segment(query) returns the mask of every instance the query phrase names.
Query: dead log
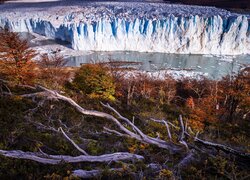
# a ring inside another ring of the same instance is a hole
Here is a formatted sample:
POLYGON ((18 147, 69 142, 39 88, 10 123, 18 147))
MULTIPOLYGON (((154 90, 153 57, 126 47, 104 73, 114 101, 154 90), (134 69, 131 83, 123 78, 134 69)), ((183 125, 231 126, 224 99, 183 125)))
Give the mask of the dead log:
POLYGON ((124 117, 112 107, 111 106, 107 104, 108 105, 101 104, 104 106, 109 109, 117 115, 119 119, 123 120, 124 121, 130 126, 131 126, 134 131, 135 132, 133 132, 128 129, 116 118, 110 114, 98 111, 92 110, 88 110, 83 108, 72 99, 68 97, 62 95, 55 91, 46 88, 38 85, 38 89, 44 90, 41 92, 34 93, 32 94, 26 94, 21 96, 23 97, 30 98, 35 96, 36 97, 45 97, 49 99, 60 100, 61 100, 68 103, 73 107, 80 113, 84 115, 94 116, 97 117, 104 118, 110 120, 116 124, 121 131, 122 131, 130 137, 138 140, 144 143, 152 144, 157 146, 168 150, 171 152, 176 152, 174 153, 181 151, 181 147, 175 144, 159 139, 148 136, 145 134, 128 119, 124 117))
POLYGON ((232 154, 239 157, 246 158, 246 160, 250 161, 250 154, 248 153, 239 151, 232 148, 228 146, 216 143, 203 140, 197 137, 195 137, 194 140, 195 143, 203 145, 207 147, 211 147, 216 149, 219 150, 220 150, 226 153, 232 154))
POLYGON ((91 171, 83 170, 74 170, 72 175, 79 178, 87 179, 92 178, 96 178, 101 175, 103 171, 99 170, 89 170, 91 171))
MULTIPOLYGON (((92 110, 88 110, 83 108, 79 105, 72 99, 62 95, 55 91, 45 88, 41 86, 38 86, 39 89, 44 90, 41 92, 30 94, 23 95, 23 97, 27 97, 27 98, 36 96, 40 96, 56 100, 60 100, 64 101, 68 103, 72 106, 79 112, 84 115, 88 115, 103 118, 110 120, 116 124, 120 130, 126 134, 123 134, 117 131, 105 128, 110 132, 114 133, 120 136, 124 136, 125 135, 131 137, 129 138, 134 138, 142 142, 155 145, 161 148, 167 149, 171 152, 180 152, 182 148, 172 143, 159 139, 150 137, 145 134, 128 119, 122 116, 121 114, 108 104, 102 104, 107 108, 113 112, 119 117, 117 118, 110 114, 98 111, 92 110), (118 119, 123 120, 132 128, 134 132, 128 130, 118 119)), ((238 151, 227 146, 206 141, 202 140, 196 137, 194 139, 196 143, 203 144, 201 145, 213 147, 224 151, 225 152, 239 156, 250 158, 250 155, 246 153, 238 151)), ((185 146, 188 150, 188 144, 184 139, 186 134, 189 138, 193 138, 187 131, 187 123, 184 127, 184 125, 181 114, 179 117, 179 123, 181 128, 180 131, 179 142, 185 146)), ((178 128, 170 123, 169 124, 174 127, 178 128)))
POLYGON ((64 163, 70 163, 91 162, 99 162, 106 163, 114 161, 114 162, 121 161, 126 161, 143 160, 144 158, 145 157, 135 154, 133 154, 125 152, 121 152, 110 154, 106 154, 98 156, 93 156, 87 155, 89 156, 83 155, 77 156, 57 155, 50 155, 45 153, 37 152, 26 152, 18 150, 9 150, 11 151, 5 150, 0 150, 0 154, 6 157, 9 157, 19 159, 23 159, 35 161, 44 164, 50 164, 54 165, 64 163))

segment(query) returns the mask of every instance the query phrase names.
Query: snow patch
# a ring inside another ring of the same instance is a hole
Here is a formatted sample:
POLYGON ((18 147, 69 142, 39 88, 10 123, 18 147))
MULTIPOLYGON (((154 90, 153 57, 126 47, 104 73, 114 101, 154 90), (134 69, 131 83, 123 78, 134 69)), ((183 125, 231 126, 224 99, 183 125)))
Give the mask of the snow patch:
POLYGON ((130 71, 128 70, 124 72, 122 72, 124 75, 124 77, 129 79, 131 78, 135 78, 139 76, 145 76, 153 79, 162 80, 166 79, 166 77, 170 77, 169 76, 177 80, 182 79, 188 78, 189 79, 197 79, 208 78, 209 76, 207 73, 197 72, 182 70, 163 70, 152 72, 138 70, 134 70, 130 71))

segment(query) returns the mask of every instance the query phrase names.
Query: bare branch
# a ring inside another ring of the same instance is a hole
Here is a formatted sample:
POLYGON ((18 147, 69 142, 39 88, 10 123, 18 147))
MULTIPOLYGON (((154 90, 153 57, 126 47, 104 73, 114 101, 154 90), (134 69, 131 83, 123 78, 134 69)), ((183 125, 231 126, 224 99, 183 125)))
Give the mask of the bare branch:
POLYGON ((59 131, 53 127, 49 126, 45 126, 45 125, 39 122, 35 122, 30 120, 27 121, 31 123, 35 126, 36 126, 36 128, 48 131, 52 131, 58 133, 59 131))
POLYGON ((65 138, 79 151, 83 154, 86 155, 88 155, 88 153, 79 147, 73 140, 68 137, 66 133, 65 133, 61 127, 60 126, 59 131, 61 131, 65 138))
MULTIPOLYGON (((38 93, 32 95, 34 95, 43 96, 47 98, 57 100, 61 100, 66 102, 73 106, 78 112, 82 114, 87 115, 98 117, 105 118, 114 122, 119 128, 121 130, 131 137, 136 139, 142 142, 150 144, 153 144, 161 148, 167 149, 170 151, 180 151, 181 149, 182 148, 172 143, 169 143, 163 140, 155 138, 150 137, 146 135, 137 127, 130 121, 126 118, 120 115, 115 109, 108 105, 104 105, 108 108, 114 112, 122 119, 128 123, 132 128, 134 128, 139 135, 138 135, 124 127, 121 122, 118 121, 118 119, 111 115, 103 112, 92 110, 87 110, 83 108, 79 105, 72 99, 62 95, 55 91, 50 90, 41 86, 38 86, 38 88, 43 90, 45 91, 38 93)), ((26 97, 31 97, 30 95, 26 95, 26 97)))
MULTIPOLYGON (((8 86, 4 83, 2 81, 1 85, 5 87, 5 89, 9 92, 3 92, 3 94, 10 95, 12 95, 12 93, 8 86)), ((1 81, 0 80, 0 82, 1 82, 1 81)))
POLYGON ((74 170, 73 172, 73 176, 75 176, 79 178, 83 178, 86 179, 91 178, 95 178, 101 175, 103 172, 102 170, 89 170, 91 171, 83 170, 74 170))
POLYGON ((50 90, 41 86, 39 86, 39 88, 45 90, 45 94, 43 93, 42 95, 46 96, 44 97, 49 97, 57 100, 59 99, 67 102, 73 106, 74 107, 75 107, 77 111, 85 115, 89 115, 93 116, 100 117, 108 119, 112 121, 123 131, 127 134, 136 139, 141 140, 141 138, 136 134, 130 131, 121 124, 116 118, 109 114, 97 111, 91 110, 87 110, 78 105, 75 101, 70 98, 64 96, 59 94, 55 91, 50 90))
POLYGON ((187 150, 189 149, 187 144, 184 140, 185 136, 185 129, 182 117, 182 115, 179 115, 179 121, 181 129, 180 130, 179 142, 185 146, 187 150))
POLYGON ((170 129, 168 123, 168 121, 162 120, 158 120, 151 118, 152 121, 164 124, 166 127, 169 139, 172 140, 172 137, 170 129))
POLYGON ((105 130, 110 133, 117 134, 115 135, 126 137, 131 137, 125 134, 123 134, 115 130, 112 130, 106 127, 104 127, 104 131, 105 130))
POLYGON ((145 157, 139 155, 123 152, 119 152, 111 154, 107 154, 98 156, 88 156, 84 155, 73 157, 75 156, 59 155, 50 155, 45 153, 35 152, 26 152, 18 150, 6 151, 8 150, 0 150, 0 154, 6 157, 10 157, 13 158, 30 160, 45 164, 52 164, 69 163, 90 162, 105 162, 107 163, 113 161, 124 161, 129 160, 127 161, 134 160, 143 160, 144 158, 145 157))
POLYGON ((168 124, 177 129, 179 128, 173 124, 174 123, 168 122, 168 124))
POLYGON ((180 135, 179 139, 182 140, 185 138, 185 130, 183 121, 182 116, 183 115, 179 115, 179 121, 181 129, 180 130, 180 135))
POLYGON ((196 137, 194 138, 195 142, 205 145, 206 146, 208 146, 213 147, 221 150, 227 153, 233 154, 237 156, 243 157, 244 158, 248 158, 246 159, 250 160, 250 154, 248 153, 242 152, 234 149, 225 145, 220 144, 207 141, 199 139, 200 138, 196 137))
POLYGON ((142 138, 144 135, 134 124, 135 123, 133 123, 128 119, 121 115, 121 114, 108 104, 104 105, 106 104, 101 103, 103 106, 113 111, 118 117, 118 118, 123 120, 131 126, 132 126, 134 131, 138 133, 142 138))
MULTIPOLYGON (((87 110, 78 105, 75 101, 70 98, 64 96, 60 94, 55 91, 50 90, 41 86, 37 86, 45 92, 35 93, 32 95, 25 96, 25 97, 42 96, 46 97, 47 98, 58 100, 62 100, 69 103, 70 104, 74 107, 75 107, 77 111, 85 115, 89 115, 98 117, 105 118, 112 121, 124 132, 129 136, 138 140, 145 143, 152 144, 153 144, 161 148, 168 149, 169 151, 173 151, 177 152, 181 150, 179 146, 172 144, 160 139, 150 137, 146 135, 140 130, 130 121, 122 116, 113 108, 109 105, 103 105, 108 108, 114 112, 122 119, 128 123, 131 127, 135 129, 140 136, 129 130, 125 127, 113 116, 109 114, 103 112, 92 110, 87 110)), ((231 153, 245 157, 250 157, 250 155, 246 153, 240 152, 224 145, 204 141, 196 137, 195 141, 207 146, 212 146, 221 149, 226 152, 231 153)), ((181 126, 179 141, 182 144, 188 149, 188 145, 184 140, 186 134, 190 137, 191 137, 185 129, 184 125, 181 114, 179 118, 180 128, 181 126)), ((176 126, 169 122, 168 124, 169 124, 174 127, 177 128, 176 126)))
POLYGON ((43 92, 36 92, 38 93, 34 93, 19 95, 22 97, 28 98, 33 97, 45 96, 47 93, 43 92))
POLYGON ((119 118, 125 121, 140 135, 141 139, 141 141, 145 142, 145 143, 157 145, 159 147, 170 150, 171 151, 177 151, 181 149, 172 144, 170 144, 167 142, 163 140, 157 138, 153 138, 146 135, 136 126, 129 120, 128 119, 124 117, 112 107, 108 104, 106 105, 102 103, 102 105, 113 111, 119 118))
POLYGON ((36 88, 32 86, 28 85, 26 85, 18 84, 19 87, 27 88, 32 90, 36 90, 36 88))

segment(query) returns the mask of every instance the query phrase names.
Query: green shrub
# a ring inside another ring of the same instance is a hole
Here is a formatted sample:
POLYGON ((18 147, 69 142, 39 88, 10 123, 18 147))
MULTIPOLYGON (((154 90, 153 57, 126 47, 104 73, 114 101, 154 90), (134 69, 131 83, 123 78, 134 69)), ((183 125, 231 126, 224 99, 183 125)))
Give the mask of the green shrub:
POLYGON ((115 85, 113 79, 113 77, 108 73, 108 69, 98 64, 87 64, 89 65, 84 65, 77 71, 74 79, 73 82, 74 87, 78 89, 92 98, 99 98, 111 100, 114 100, 115 89, 115 85))

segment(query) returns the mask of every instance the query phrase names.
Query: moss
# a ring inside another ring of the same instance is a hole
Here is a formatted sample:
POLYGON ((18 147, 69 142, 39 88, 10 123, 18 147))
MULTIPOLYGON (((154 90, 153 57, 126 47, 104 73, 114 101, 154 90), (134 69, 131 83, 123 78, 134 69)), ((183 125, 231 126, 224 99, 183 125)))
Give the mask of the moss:
POLYGON ((170 170, 166 169, 162 169, 159 174, 159 178, 163 179, 167 178, 165 179, 169 179, 173 178, 173 172, 170 170))
POLYGON ((88 150, 89 154, 94 155, 101 155, 99 154, 103 153, 104 149, 102 148, 98 142, 93 142, 93 141, 89 143, 88 142, 87 148, 87 152, 88 150))

